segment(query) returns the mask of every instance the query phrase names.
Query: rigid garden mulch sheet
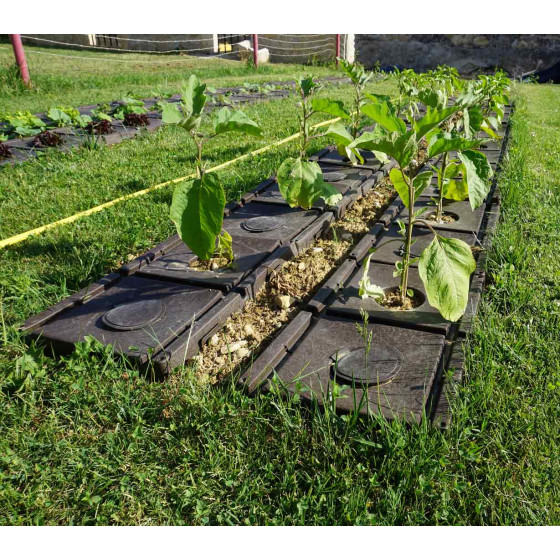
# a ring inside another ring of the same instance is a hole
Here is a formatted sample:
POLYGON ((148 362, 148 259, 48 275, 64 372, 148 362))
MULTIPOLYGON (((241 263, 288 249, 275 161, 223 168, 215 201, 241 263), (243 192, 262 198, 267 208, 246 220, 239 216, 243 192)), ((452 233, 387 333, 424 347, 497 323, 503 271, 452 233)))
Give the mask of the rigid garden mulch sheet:
POLYGON ((92 336, 123 354, 142 368, 151 367, 157 376, 162 376, 198 353, 200 348, 224 323, 233 313, 242 309, 249 298, 253 298, 274 271, 309 247, 314 240, 323 236, 334 219, 343 215, 365 192, 370 192, 374 183, 383 178, 392 165, 372 162, 371 169, 356 170, 346 165, 323 167, 325 180, 343 194, 342 200, 333 206, 317 205, 309 210, 293 208, 276 196, 277 185, 273 177, 265 181, 226 208, 223 227, 232 236, 235 259, 228 267, 207 269, 197 266, 199 260, 177 235, 170 238, 96 283, 27 321, 23 327, 29 339, 41 339, 56 353, 72 352, 75 344, 84 340, 84 336, 92 336))
MULTIPOLYGON (((391 239, 401 239, 395 219, 407 217, 407 210, 396 202, 353 249, 348 258, 316 293, 307 305, 240 377, 240 383, 251 393, 270 389, 272 385, 291 395, 298 393, 304 403, 326 406, 331 399, 335 382, 340 392, 335 405, 338 412, 382 413, 386 418, 401 417, 408 421, 419 421, 426 417, 442 428, 448 427, 450 420, 450 397, 457 383, 462 382, 464 366, 461 346, 471 328, 485 284, 485 261, 499 214, 500 200, 495 174, 491 191, 483 205, 473 212, 468 201, 445 203, 445 212, 455 217, 453 222, 433 225, 441 236, 461 239, 472 247, 478 265, 471 277, 468 305, 463 318, 453 323, 445 320, 426 300, 416 265, 410 269, 409 286, 423 298, 414 309, 403 311, 391 310, 381 306, 373 298, 363 299, 358 295, 358 283, 362 275, 362 266, 370 248, 383 245, 372 257, 368 273, 371 282, 385 289, 396 288, 398 283, 393 276, 395 262, 402 257, 402 246, 398 243, 384 244, 391 239), (358 326, 363 324, 362 310, 366 312, 368 338, 358 326)), ((507 148, 511 107, 507 112, 506 132, 500 145, 492 142, 484 149, 495 156, 488 159, 496 173, 507 148)), ((419 255, 431 239, 429 229, 418 228, 414 252, 419 255)), ((418 202, 417 207, 430 204, 436 187, 434 183, 418 202)))
MULTIPOLYGON (((29 339, 39 339, 56 353, 68 353, 87 336, 92 336, 161 378, 196 355, 233 314, 242 310, 282 265, 302 254, 359 200, 373 191, 395 163, 383 165, 368 153, 361 166, 350 166, 328 147, 311 158, 320 164, 324 178, 344 196, 335 207, 319 203, 309 210, 290 208, 280 195, 274 176, 266 180, 226 208, 223 228, 232 235, 235 259, 231 266, 203 268, 192 251, 175 235, 82 291, 75 294, 29 320, 22 327, 29 339)), ((241 375, 238 382, 251 393, 271 388, 273 382, 289 393, 301 392, 303 400, 324 405, 335 380, 342 392, 335 405, 338 411, 381 412, 384 416, 419 420, 426 416, 443 426, 449 423, 448 385, 462 380, 461 344, 471 327, 485 282, 484 260, 499 213, 499 194, 494 184, 485 204, 473 213, 468 202, 450 202, 444 209, 456 218, 452 223, 434 225, 440 235, 458 237, 472 246, 478 265, 471 278, 468 308, 458 323, 446 322, 425 299, 412 311, 389 311, 371 299, 363 300, 357 295, 362 263, 370 248, 397 236, 396 218, 406 218, 406 210, 400 199, 393 200, 371 228, 349 251, 348 256, 241 375), (362 309, 368 313, 367 333, 360 332, 356 325, 363 323, 362 309)), ((400 258, 400 247, 395 242, 374 253, 369 271, 370 280, 386 289, 397 286, 392 273, 395 261, 400 258)), ((491 143, 486 150, 497 155, 490 162, 496 171, 506 148, 508 128, 501 144, 491 143)), ((423 288, 415 267, 410 270, 410 286, 422 295, 423 288)), ((420 252, 428 241, 420 227, 414 251, 420 252)), ((435 185, 431 186, 417 205, 428 204, 435 185)))

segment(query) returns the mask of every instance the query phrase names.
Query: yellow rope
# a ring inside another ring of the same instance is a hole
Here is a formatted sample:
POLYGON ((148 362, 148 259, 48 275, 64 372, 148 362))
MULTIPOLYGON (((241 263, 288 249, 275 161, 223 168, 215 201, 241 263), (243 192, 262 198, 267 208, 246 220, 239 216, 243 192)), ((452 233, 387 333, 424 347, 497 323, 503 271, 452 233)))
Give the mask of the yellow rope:
MULTIPOLYGON (((197 176, 193 173, 186 176, 178 178, 137 191, 115 199, 62 219, 16 235, 0 241, 0 249, 12 245, 19 243, 31 236, 40 234, 44 232, 62 225, 71 223, 83 217, 97 213, 120 202, 142 196, 151 192, 185 180, 194 178, 197 176)), ((219 170, 250 157, 255 156, 270 150, 275 147, 285 144, 299 137, 301 133, 297 133, 283 139, 263 147, 247 153, 208 169, 209 172, 219 170)), ((339 121, 340 117, 312 125, 311 129, 315 129, 339 121)))

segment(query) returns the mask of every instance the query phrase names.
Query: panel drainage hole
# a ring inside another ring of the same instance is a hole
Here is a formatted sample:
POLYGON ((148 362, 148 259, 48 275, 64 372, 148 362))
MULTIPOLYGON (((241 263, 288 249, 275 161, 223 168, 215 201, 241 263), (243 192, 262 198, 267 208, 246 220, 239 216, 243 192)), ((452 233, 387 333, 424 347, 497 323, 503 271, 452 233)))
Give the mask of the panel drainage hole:
POLYGON ((164 306, 162 301, 149 299, 136 302, 120 305, 105 313, 102 319, 105 324, 113 329, 123 331, 129 331, 139 329, 157 321, 164 314, 164 306))
POLYGON ((247 220, 242 224, 244 228, 248 231, 255 233, 271 231, 277 229, 282 225, 283 221, 281 218, 272 216, 258 216, 247 220))
POLYGON ((363 347, 350 352, 342 350, 337 353, 337 358, 333 364, 333 368, 336 374, 337 379, 342 379, 350 384, 371 386, 374 385, 381 385, 390 381, 397 375, 402 367, 403 361, 403 355, 397 348, 390 346, 373 344, 368 354, 363 347))
POLYGON ((340 181, 345 179, 346 177, 345 173, 339 172, 324 172, 323 175, 324 181, 327 182, 331 183, 340 181))

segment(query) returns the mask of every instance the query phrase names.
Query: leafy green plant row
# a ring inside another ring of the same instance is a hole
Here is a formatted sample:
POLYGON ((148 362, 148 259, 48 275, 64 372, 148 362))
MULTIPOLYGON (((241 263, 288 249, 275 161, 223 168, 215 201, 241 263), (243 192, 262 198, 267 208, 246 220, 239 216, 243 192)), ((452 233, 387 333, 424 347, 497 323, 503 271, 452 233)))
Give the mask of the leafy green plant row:
MULTIPOLYGON (((405 248, 403 259, 397 263, 395 275, 400 277, 399 296, 404 308, 414 295, 408 287, 409 269, 412 263, 413 227, 417 225, 429 228, 435 237, 419 258, 419 270, 430 303, 448 320, 458 320, 466 308, 470 277, 476 266, 470 247, 461 240, 443 238, 433 226, 443 220, 443 199, 469 200, 473 210, 480 206, 490 190, 492 170, 485 155, 479 149, 483 141, 476 136, 482 131, 497 139, 507 100, 507 84, 503 75, 485 76, 474 82, 462 82, 453 69, 442 68, 420 79, 417 74, 401 73, 399 97, 395 100, 367 93, 365 88, 372 75, 359 66, 340 60, 341 68, 354 85, 355 96, 351 107, 345 107, 343 101, 313 97, 321 86, 310 76, 296 80, 299 112, 299 154, 285 160, 278 169, 277 179, 280 192, 290 206, 309 209, 319 197, 331 205, 341 199, 340 193, 325 181, 318 163, 307 160, 307 151, 310 140, 321 136, 335 142, 339 152, 353 165, 363 162, 364 152, 373 152, 381 161, 396 160, 389 177, 409 212, 409 222, 400 224, 405 248), (437 158, 438 195, 429 219, 421 217, 431 208, 415 209, 415 203, 431 181, 432 170, 414 175, 415 159, 422 143, 428 144, 428 159, 437 158), (340 118, 323 134, 311 135, 310 119, 316 112, 340 118), (372 123, 374 127, 364 133, 364 126, 372 123), (420 115, 422 105, 426 114, 420 115)), ((223 107, 213 118, 213 133, 200 132, 207 89, 193 74, 184 88, 180 106, 166 104, 162 116, 164 123, 180 125, 188 132, 197 149, 197 178, 179 184, 174 191, 170 214, 180 236, 201 260, 211 260, 215 255, 233 260, 232 239, 223 228, 223 217, 226 199, 217 173, 207 173, 204 168, 203 149, 206 142, 223 133, 262 135, 261 128, 241 111, 223 107)), ((361 297, 374 297, 382 301, 385 295, 379 287, 371 285, 367 276, 371 255, 365 264, 360 290, 361 297)))

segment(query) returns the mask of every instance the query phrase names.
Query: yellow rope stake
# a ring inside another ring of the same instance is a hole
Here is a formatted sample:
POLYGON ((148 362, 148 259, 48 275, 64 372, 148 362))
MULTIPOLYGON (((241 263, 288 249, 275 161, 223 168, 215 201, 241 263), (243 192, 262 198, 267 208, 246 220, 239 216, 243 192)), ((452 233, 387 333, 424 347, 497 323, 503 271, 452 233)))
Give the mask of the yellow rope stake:
MULTIPOLYGON (((151 192, 185 180, 196 178, 196 174, 193 173, 186 176, 178 178, 143 189, 115 199, 62 219, 16 235, 0 241, 0 249, 12 245, 19 243, 31 236, 40 234, 44 232, 55 228, 59 226, 71 223, 83 217, 88 216, 101 211, 118 203, 145 195, 151 192)), ((210 172, 219 170, 250 157, 255 156, 268 151, 275 147, 285 144, 299 137, 301 133, 297 133, 276 142, 242 155, 206 170, 210 172)), ((311 129, 315 129, 339 121, 340 117, 312 125, 311 129)))

